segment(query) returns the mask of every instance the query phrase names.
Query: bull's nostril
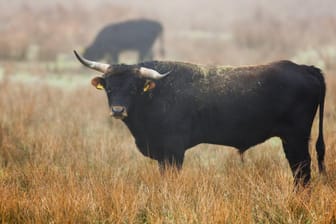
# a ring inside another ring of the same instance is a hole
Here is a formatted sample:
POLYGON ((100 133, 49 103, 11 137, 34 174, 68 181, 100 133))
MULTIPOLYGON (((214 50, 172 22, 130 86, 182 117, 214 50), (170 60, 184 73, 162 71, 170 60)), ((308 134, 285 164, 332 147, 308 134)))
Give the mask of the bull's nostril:
POLYGON ((112 109, 113 112, 116 113, 121 113, 126 109, 122 106, 113 106, 112 109))
POLYGON ((126 107, 122 106, 112 106, 111 109, 111 113, 110 115, 115 118, 118 119, 125 119, 123 118, 127 117, 127 111, 126 107))

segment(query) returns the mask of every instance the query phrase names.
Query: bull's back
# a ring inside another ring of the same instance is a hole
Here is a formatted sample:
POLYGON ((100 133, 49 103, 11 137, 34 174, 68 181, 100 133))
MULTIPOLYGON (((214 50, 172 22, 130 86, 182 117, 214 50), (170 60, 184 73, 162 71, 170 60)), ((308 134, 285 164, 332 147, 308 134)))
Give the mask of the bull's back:
POLYGON ((319 102, 320 92, 319 80, 300 66, 287 61, 283 61, 265 66, 250 67, 245 70, 240 68, 239 71, 232 71, 227 73, 221 77, 214 76, 209 83, 207 96, 204 96, 204 101, 195 115, 194 122, 198 122, 199 126, 198 129, 194 126, 195 134, 199 135, 202 142, 209 143, 228 145, 243 149, 262 142, 271 137, 276 136, 280 136, 290 128, 291 123, 294 123, 303 116, 309 119, 314 116, 319 102))

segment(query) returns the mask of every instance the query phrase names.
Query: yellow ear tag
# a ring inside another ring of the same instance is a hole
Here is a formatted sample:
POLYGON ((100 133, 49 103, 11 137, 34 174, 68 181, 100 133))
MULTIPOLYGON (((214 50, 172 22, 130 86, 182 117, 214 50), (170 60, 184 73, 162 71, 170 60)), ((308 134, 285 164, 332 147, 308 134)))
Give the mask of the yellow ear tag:
POLYGON ((96 86, 97 89, 102 90, 104 89, 103 84, 102 86, 99 82, 96 86))
POLYGON ((147 92, 150 88, 150 83, 148 83, 150 82, 146 83, 143 89, 144 92, 147 92))
POLYGON ((149 90, 154 89, 156 85, 154 81, 152 81, 148 80, 148 82, 147 80, 143 89, 144 92, 147 92, 149 90))

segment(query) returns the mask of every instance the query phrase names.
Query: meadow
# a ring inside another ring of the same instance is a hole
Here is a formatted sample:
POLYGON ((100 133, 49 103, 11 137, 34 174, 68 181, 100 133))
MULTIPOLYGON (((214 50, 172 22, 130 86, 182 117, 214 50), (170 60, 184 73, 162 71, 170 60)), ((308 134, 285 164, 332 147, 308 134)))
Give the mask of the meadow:
MULTIPOLYGON (((133 138, 123 123, 110 117, 105 94, 93 88, 89 83, 94 72, 82 69, 72 54, 73 49, 82 48, 98 29, 98 25, 87 33, 81 22, 84 17, 90 21, 89 26, 96 25, 103 20, 123 19, 143 14, 148 16, 151 9, 136 12, 123 6, 114 7, 114 14, 108 14, 106 8, 101 11, 102 18, 94 17, 88 6, 75 6, 76 14, 62 1, 56 2, 63 2, 55 7, 37 9, 28 4, 13 9, 17 16, 11 16, 8 10, 2 10, 1 20, 11 18, 9 25, 4 27, 0 21, 0 205, 0 223, 285 223, 336 223, 336 41, 336 16, 305 17, 292 19, 292 23, 286 22, 287 14, 278 18, 260 6, 250 17, 221 24, 210 24, 209 20, 219 15, 206 12, 196 21, 187 20, 174 26, 180 17, 170 20, 171 15, 162 10, 161 19, 166 26, 166 36, 167 59, 209 64, 229 64, 233 65, 263 63, 279 59, 290 59, 300 63, 313 64, 323 69, 327 85, 324 122, 324 137, 326 145, 325 163, 327 171, 326 175, 320 175, 317 171, 315 146, 318 121, 316 117, 312 130, 310 145, 310 153, 312 157, 312 180, 307 188, 294 189, 292 175, 279 139, 273 138, 245 152, 243 162, 234 148, 202 144, 187 151, 184 166, 179 174, 173 169, 161 176, 156 162, 143 156, 136 148, 133 138), (33 27, 35 35, 28 35, 24 32, 33 27), (32 26, 35 20, 29 16, 35 15, 38 21, 37 26, 32 26), (59 18, 68 21, 58 25, 59 18)), ((307 1, 309 6, 314 6, 314 1, 307 1)), ((164 3, 167 7, 178 2, 164 3)), ((215 1, 214 10, 221 1, 215 1)), ((277 10, 268 5, 266 9, 277 10)))
POLYGON ((334 223, 336 219, 336 171, 335 134, 336 126, 335 99, 336 79, 330 75, 326 75, 328 86, 325 112, 325 131, 327 176, 320 176, 317 172, 314 144, 316 140, 317 128, 316 123, 312 130, 311 148, 313 177, 309 187, 295 191, 292 183, 293 179, 279 140, 275 138, 246 152, 244 164, 233 148, 208 145, 200 145, 188 151, 183 169, 178 175, 173 169, 163 176, 159 173, 156 162, 142 156, 137 150, 129 132, 121 122, 110 118, 104 93, 96 90, 88 84, 91 76, 80 70, 78 74, 66 75, 29 76, 19 75, 3 75, 0 87, 0 217, 1 223, 334 223))

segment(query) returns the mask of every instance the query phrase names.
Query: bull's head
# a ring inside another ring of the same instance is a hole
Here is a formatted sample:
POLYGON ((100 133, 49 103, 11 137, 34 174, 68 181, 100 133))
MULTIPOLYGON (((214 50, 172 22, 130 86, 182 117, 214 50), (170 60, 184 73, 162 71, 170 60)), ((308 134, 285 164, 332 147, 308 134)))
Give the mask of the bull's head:
POLYGON ((85 66, 100 72, 104 75, 95 77, 91 80, 91 84, 100 90, 104 89, 107 93, 109 105, 111 109, 111 116, 116 118, 123 119, 127 117, 129 108, 131 109, 133 100, 136 96, 155 88, 155 81, 163 78, 171 72, 164 73, 166 74, 161 74, 155 70, 149 68, 141 67, 137 65, 126 65, 122 64, 118 65, 113 65, 91 61, 86 59, 82 57, 75 51, 74 52, 78 60, 85 66))

